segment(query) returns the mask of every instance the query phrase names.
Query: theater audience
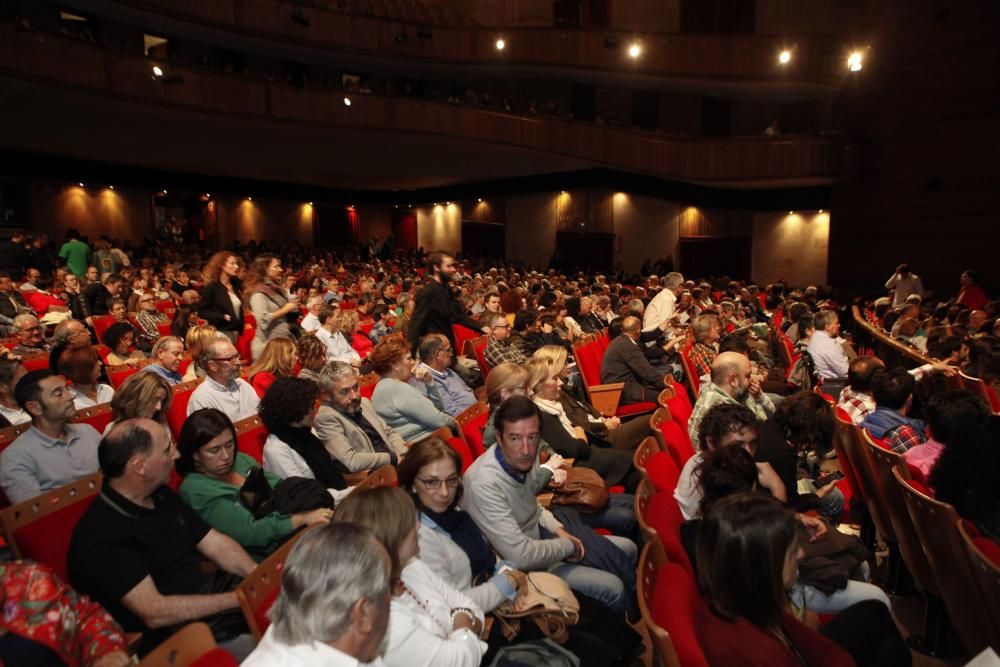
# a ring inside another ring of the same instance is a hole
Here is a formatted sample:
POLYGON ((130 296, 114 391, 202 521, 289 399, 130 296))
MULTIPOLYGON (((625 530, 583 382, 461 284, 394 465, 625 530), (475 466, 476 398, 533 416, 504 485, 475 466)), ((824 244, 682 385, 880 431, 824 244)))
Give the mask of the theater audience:
POLYGON ((322 441, 312 432, 316 411, 316 402, 320 395, 319 387, 310 381, 292 377, 278 378, 260 402, 260 417, 269 433, 263 449, 263 469, 282 478, 299 477, 318 480, 338 502, 349 493, 348 485, 342 476, 346 469, 329 455, 322 441))
POLYGON ((320 309, 318 316, 320 326, 315 332, 316 337, 323 342, 327 349, 327 361, 344 361, 356 367, 360 367, 362 363, 361 357, 355 349, 351 347, 350 342, 340 331, 338 326, 339 310, 328 306, 320 309))
POLYGON ((982 534, 1000 545, 1000 457, 997 445, 1000 440, 1000 416, 981 413, 970 417, 946 444, 931 472, 929 482, 934 491, 936 499, 953 505, 960 516, 972 522, 982 534))
POLYGON ((214 326, 206 324, 192 326, 187 332, 184 339, 187 353, 191 358, 181 379, 186 382, 205 376, 205 370, 198 361, 206 345, 220 335, 214 326))
POLYGON ((908 296, 915 294, 922 297, 924 293, 924 289, 921 279, 915 274, 911 272, 909 264, 905 263, 898 265, 895 272, 887 281, 884 288, 893 293, 893 301, 892 305, 894 309, 900 309, 905 303, 908 296))
MULTIPOLYGON (((452 417, 456 417, 462 412, 476 403, 475 395, 469 387, 451 367, 454 362, 455 352, 446 338, 440 334, 429 334, 420 341, 417 349, 419 364, 427 370, 436 386, 443 405, 443 411, 452 417)), ((410 383, 420 382, 415 378, 411 378, 410 383)))
POLYGON ((286 338, 277 338, 268 342, 257 362, 252 365, 247 374, 249 381, 258 397, 262 397, 277 377, 288 377, 293 375, 293 370, 298 362, 297 344, 294 340, 286 338))
MULTIPOLYGON (((235 427, 225 414, 215 409, 207 408, 193 412, 185 422, 177 441, 178 458, 176 464, 177 471, 184 478, 179 489, 179 496, 212 527, 234 539, 256 559, 263 559, 299 528, 328 522, 332 514, 333 499, 320 497, 318 502, 298 488, 301 495, 296 498, 300 511, 281 512, 272 504, 270 508, 247 507, 240 494, 252 470, 260 466, 253 458, 239 451, 235 427), (302 505, 313 505, 309 510, 302 505)), ((265 482, 272 491, 272 503, 279 494, 277 488, 283 479, 271 473, 263 473, 265 482)), ((289 504, 287 493, 282 495, 282 504, 289 504)), ((267 498, 261 498, 261 505, 265 505, 267 498)), ((327 496, 320 487, 323 496, 327 496)))
POLYGON ((72 273, 67 273, 63 278, 63 298, 73 318, 81 321, 85 321, 87 325, 92 326, 92 320, 89 308, 89 304, 85 296, 81 293, 80 278, 72 273))
POLYGON ((323 297, 315 294, 307 299, 306 304, 307 314, 304 316, 299 325, 304 332, 309 333, 316 331, 320 325, 318 314, 324 303, 323 297))
POLYGON ((327 353, 326 346, 313 334, 307 334, 300 338, 297 345, 297 352, 300 368, 297 377, 310 380, 319 383, 321 370, 327 365, 327 353))
POLYGON ((75 587, 108 610, 127 632, 143 632, 138 654, 144 655, 183 625, 196 619, 207 622, 220 646, 242 660, 253 648, 253 640, 246 628, 234 590, 240 580, 252 571, 256 564, 237 542, 210 527, 167 486, 178 453, 167 434, 155 421, 140 419, 118 423, 102 441, 99 454, 104 480, 101 492, 87 509, 73 531, 68 556, 70 578, 75 587), (219 569, 207 574, 200 564, 203 557, 219 569))
POLYGON ((267 342, 276 338, 292 338, 290 327, 289 316, 297 320, 299 303, 296 295, 290 294, 281 283, 283 270, 280 258, 272 254, 262 253, 255 257, 249 268, 244 290, 249 308, 255 319, 255 334, 251 345, 252 357, 255 362, 260 357, 267 342))
POLYGON ((50 351, 50 343, 44 339, 43 329, 37 317, 31 314, 23 313, 13 318, 13 335, 18 339, 18 343, 11 350, 12 354, 25 358, 36 356, 50 351))
POLYGON ((19 503, 97 472, 97 459, 100 436, 91 425, 69 423, 76 414, 72 391, 67 387, 65 379, 47 370, 36 370, 26 374, 16 383, 15 398, 22 409, 31 416, 32 427, 20 435, 0 455, 0 485, 11 503, 19 503))
POLYGON ((59 367, 61 374, 70 382, 69 389, 77 410, 81 410, 110 402, 115 394, 114 389, 108 385, 99 382, 103 365, 99 356, 94 347, 88 345, 84 347, 70 347, 65 349, 60 356, 59 367))
MULTIPOLYGON (((146 292, 137 298, 137 305, 139 310, 136 315, 136 322, 139 328, 138 344, 152 346, 160 337, 159 325, 170 324, 170 319, 156 308, 156 296, 151 292, 146 292)), ((179 338, 183 338, 183 334, 172 333, 179 338)))
POLYGON ((876 407, 875 399, 872 393, 872 379, 876 372, 884 368, 885 364, 876 356, 859 356, 850 362, 848 374, 848 384, 840 393, 837 405, 845 411, 856 425, 861 423, 867 415, 875 411, 876 407))
POLYGON ((55 372, 60 372, 59 360, 64 350, 71 348, 89 347, 91 343, 91 334, 84 323, 74 319, 65 319, 54 327, 49 354, 49 368, 55 372))
POLYGON ((114 394, 111 403, 113 420, 105 429, 104 434, 108 433, 116 422, 132 419, 147 419, 157 422, 169 435, 170 431, 166 421, 166 415, 169 410, 173 396, 170 384, 159 375, 148 373, 137 373, 128 377, 114 394))
POLYGON ((154 362, 142 368, 142 372, 153 373, 163 378, 172 386, 180 383, 183 379, 180 369, 184 354, 184 345, 182 339, 172 336, 164 336, 157 340, 151 351, 151 358, 154 362))
POLYGON ((313 529, 301 537, 291 551, 282 570, 280 592, 268 614, 272 622, 254 651, 243 663, 244 667, 272 667, 276 665, 324 665, 381 664, 389 622, 392 590, 399 577, 398 556, 392 557, 371 530, 353 523, 337 523, 313 529))
POLYGON ((641 320, 637 317, 630 316, 623 319, 621 333, 611 341, 602 359, 600 376, 602 384, 624 383, 620 400, 621 405, 645 402, 655 402, 665 386, 663 372, 651 366, 641 348, 641 320))
POLYGON ((718 343, 721 337, 722 326, 721 321, 716 314, 706 313, 693 318, 691 325, 691 332, 694 341, 690 350, 689 355, 698 377, 695 382, 700 382, 700 378, 710 373, 712 365, 718 353, 718 343))
POLYGON ((912 405, 915 381, 912 375, 903 369, 879 369, 872 377, 872 394, 875 400, 876 409, 865 416, 858 426, 867 430, 876 438, 884 440, 892 451, 902 454, 914 447, 923 443, 926 438, 925 425, 922 420, 912 418, 907 415, 912 405))
POLYGON ((383 421, 407 442, 414 442, 428 436, 439 428, 446 426, 457 428, 454 418, 444 412, 444 404, 430 371, 414 361, 406 341, 399 339, 388 339, 381 342, 375 349, 370 358, 373 370, 381 377, 374 390, 371 401, 376 411, 383 421), (416 383, 409 383, 414 378, 416 383))
POLYGON ((444 252, 432 252, 427 256, 426 269, 427 283, 415 296, 413 314, 409 318, 406 336, 414 349, 422 337, 430 333, 438 333, 444 335, 454 349, 453 325, 462 325, 478 332, 482 326, 474 320, 451 294, 448 286, 457 273, 457 267, 454 257, 444 252))
POLYGON ((928 436, 924 443, 914 446, 904 453, 904 457, 910 466, 920 471, 926 479, 931 473, 947 444, 959 439, 964 428, 976 423, 990 413, 989 406, 980 398, 973 395, 966 391, 956 390, 933 395, 923 406, 923 413, 927 421, 926 431, 928 436))
POLYGON ((479 638, 485 620, 482 609, 465 594, 457 590, 436 574, 419 558, 418 523, 414 503, 402 488, 382 487, 348 497, 338 508, 333 521, 356 523, 371 530, 387 550, 394 565, 392 570, 399 573, 398 583, 393 589, 387 641, 383 660, 388 667, 434 667, 445 664, 455 667, 477 667, 489 646, 479 638))
POLYGON ((846 382, 849 369, 849 360, 839 336, 840 324, 837 312, 830 310, 822 310, 814 316, 815 331, 809 343, 808 350, 813 360, 818 376, 823 381, 825 392, 833 394, 836 398, 846 382))
MULTIPOLYGON (((484 351, 484 359, 492 368, 504 363, 524 364, 527 360, 528 355, 522 345, 517 345, 512 337, 510 332, 511 326, 506 316, 501 313, 495 314, 485 313, 483 317, 488 331, 489 340, 484 351)), ((521 334, 522 339, 526 336, 521 334)))
MULTIPOLYGON (((254 387, 240 376, 240 361, 239 354, 234 345, 225 337, 218 336, 203 346, 198 362, 206 373, 205 380, 192 392, 187 408, 187 414, 191 415, 194 411, 204 408, 214 408, 221 411, 234 422, 257 414, 260 398, 254 387)), ((295 345, 289 341, 292 351, 295 345)))
POLYGON ((141 351, 134 349, 135 337, 135 331, 131 324, 127 322, 115 322, 104 331, 103 342, 110 350, 106 357, 108 365, 136 364, 141 359, 145 359, 145 355, 141 351))
POLYGON ((242 286, 238 277, 240 270, 239 261, 235 255, 227 251, 219 251, 212 255, 204 267, 201 274, 204 284, 201 290, 197 310, 200 316, 234 343, 243 331, 244 326, 243 305, 240 294, 242 286))
POLYGON ((321 403, 315 418, 314 428, 317 436, 322 440, 328 454, 340 463, 349 472, 372 470, 387 464, 397 465, 406 453, 406 446, 402 437, 386 424, 376 411, 370 400, 361 396, 358 389, 358 377, 352 366, 344 362, 330 362, 319 374, 318 384, 321 389, 321 403))
POLYGON ((31 422, 31 416, 18 403, 15 397, 15 388, 18 382, 27 372, 20 360, 16 358, 2 358, 0 362, 0 427, 11 426, 31 422))
MULTIPOLYGON (((466 470, 461 508, 468 512, 500 557, 513 563, 522 570, 546 569, 566 580, 570 587, 599 600, 621 615, 630 603, 634 581, 624 581, 615 574, 591 566, 581 538, 571 534, 553 514, 539 505, 536 496, 543 484, 538 461, 538 449, 541 436, 541 414, 535 404, 525 397, 513 396, 497 408, 494 421, 497 442, 466 470)), ((607 537, 627 564, 621 574, 634 573, 638 550, 630 539, 613 535, 607 537)))

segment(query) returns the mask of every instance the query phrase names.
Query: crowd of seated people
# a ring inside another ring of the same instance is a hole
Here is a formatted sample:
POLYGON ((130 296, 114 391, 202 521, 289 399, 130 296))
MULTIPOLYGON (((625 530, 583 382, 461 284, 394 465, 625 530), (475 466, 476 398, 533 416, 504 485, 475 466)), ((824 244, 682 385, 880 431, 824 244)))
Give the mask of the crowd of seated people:
MULTIPOLYGON (((934 490, 993 540, 1000 536, 998 466, 976 465, 995 458, 996 419, 982 400, 960 390, 924 396, 921 388, 958 372, 996 382, 996 346, 985 324, 961 325, 962 304, 929 312, 901 297, 907 320, 948 331, 928 338, 929 348, 950 352, 911 371, 854 349, 839 333, 846 313, 823 290, 754 285, 738 281, 694 282, 676 272, 634 280, 457 263, 448 253, 378 257, 309 251, 294 244, 237 246, 209 255, 200 248, 156 244, 118 256, 110 239, 93 244, 73 233, 63 262, 31 262, 33 242, 19 255, 0 243, 0 264, 17 254, 25 280, 12 296, 11 337, 0 365, 0 417, 22 429, 0 453, 0 487, 14 504, 101 472, 102 491, 72 532, 68 584, 111 613, 110 631, 142 632, 141 656, 187 622, 204 618, 219 644, 242 659, 255 648, 232 591, 257 564, 302 530, 309 530, 288 559, 287 581, 328 535, 347 534, 398 582, 368 601, 392 618, 382 656, 387 665, 429 665, 445 654, 457 665, 477 665, 537 634, 482 633, 484 615, 519 601, 535 571, 562 578, 580 602, 580 618, 564 643, 585 664, 627 664, 641 654, 641 640, 627 624, 639 619, 637 593, 638 526, 632 494, 645 475, 633 465, 633 451, 651 438, 662 449, 665 436, 641 406, 660 405, 661 393, 687 392, 693 409, 676 431, 699 451, 680 465, 680 479, 670 493, 679 505, 709 616, 698 620, 702 648, 715 664, 735 664, 736 636, 776 657, 820 664, 903 664, 885 593, 874 584, 865 548, 834 528, 848 516, 840 487, 819 481, 833 448, 834 416, 824 392, 861 426, 920 469, 934 490), (595 408, 573 350, 607 336, 599 371, 601 384, 622 383, 619 405, 640 411, 618 417, 595 408), (795 354, 812 359, 820 385, 787 383, 778 351, 784 337, 796 338, 795 354), (58 278, 66 315, 48 319, 18 297, 58 278), (724 543, 757 520, 769 542, 768 560, 756 563, 724 543), (834 542, 855 560, 842 576, 816 572, 822 550, 834 542), (548 501, 580 478, 604 488, 605 500, 548 501), (267 434, 261 452, 240 451, 237 425, 256 419, 267 434), (360 481, 387 465, 398 469, 399 490, 356 490, 360 481), (108 405, 112 416, 103 434, 76 418, 78 411, 108 405), (473 448, 462 416, 482 408, 473 448), (130 282, 135 312, 113 313, 130 282), (752 590, 793 590, 744 605, 752 590), (837 615, 818 634, 808 612, 837 615), (483 360, 458 356, 467 340, 479 345, 483 360), (332 519, 364 528, 327 528, 332 519)), ((249 664, 312 640, 309 628, 288 625, 295 604, 308 604, 300 591, 282 589, 268 630, 249 664)), ((996 303, 979 303, 974 274, 963 276, 962 298, 996 315, 996 303)), ((892 300, 871 305, 885 316, 893 312, 892 300)))

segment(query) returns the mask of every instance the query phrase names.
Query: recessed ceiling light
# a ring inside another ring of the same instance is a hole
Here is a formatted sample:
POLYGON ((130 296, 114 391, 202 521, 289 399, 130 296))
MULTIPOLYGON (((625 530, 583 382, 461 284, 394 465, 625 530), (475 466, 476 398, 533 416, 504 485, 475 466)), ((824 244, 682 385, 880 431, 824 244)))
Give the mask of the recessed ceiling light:
POLYGON ((779 63, 784 65, 789 63, 791 59, 792 55, 790 51, 786 49, 780 52, 779 57, 779 63))
POLYGON ((641 55, 642 51, 641 45, 636 41, 629 46, 628 53, 629 56, 634 59, 638 58, 641 55))
POLYGON ((495 43, 495 46, 498 51, 500 51, 504 50, 505 46, 505 40, 501 38, 498 38, 495 43))

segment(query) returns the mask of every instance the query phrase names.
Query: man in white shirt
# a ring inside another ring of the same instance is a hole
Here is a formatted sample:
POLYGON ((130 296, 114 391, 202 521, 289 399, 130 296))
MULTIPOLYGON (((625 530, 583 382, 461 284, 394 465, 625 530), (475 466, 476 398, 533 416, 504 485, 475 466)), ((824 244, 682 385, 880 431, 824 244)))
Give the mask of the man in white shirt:
POLYGON ((230 340, 222 335, 210 341, 203 349, 198 361, 206 371, 206 378, 193 392, 187 407, 187 414, 191 415, 196 410, 204 408, 215 408, 223 412, 234 422, 258 414, 259 397, 251 385, 240 377, 240 355, 230 340))
POLYGON ((832 383, 843 385, 846 381, 849 368, 849 359, 843 348, 843 342, 839 339, 840 323, 836 312, 829 310, 822 310, 814 316, 815 332, 811 338, 807 349, 814 362, 817 373, 827 386, 832 383))
POLYGON ((302 667, 356 667, 361 664, 382 667, 381 655, 390 617, 390 583, 399 579, 399 573, 392 572, 392 562, 387 551, 368 528, 352 523, 334 523, 312 529, 302 536, 289 554, 282 573, 283 585, 269 613, 272 623, 255 649, 242 664, 246 667, 271 667, 275 665, 296 665, 302 667))
POLYGON ((889 278, 885 285, 885 289, 894 290, 893 301, 893 307, 897 309, 901 308, 905 305, 907 297, 912 294, 916 294, 923 297, 924 291, 921 279, 915 274, 911 272, 908 264, 904 263, 898 266, 894 275, 889 278))
POLYGON ((318 317, 319 310, 324 306, 323 296, 315 295, 308 298, 306 305, 308 312, 306 316, 301 320, 300 327, 307 332, 312 332, 317 330, 321 326, 318 317))
POLYGON ((663 278, 663 288, 649 303, 646 307, 643 317, 643 331, 650 331, 657 328, 664 328, 664 324, 670 321, 674 316, 674 311, 678 293, 682 290, 684 281, 683 274, 676 272, 670 272, 663 278))
POLYGON ((327 355, 328 361, 344 361, 356 367, 360 366, 362 362, 360 355, 350 344, 346 337, 336 330, 337 317, 334 317, 336 311, 329 307, 323 307, 318 312, 317 316, 321 326, 315 330, 316 337, 323 342, 327 349, 327 355))

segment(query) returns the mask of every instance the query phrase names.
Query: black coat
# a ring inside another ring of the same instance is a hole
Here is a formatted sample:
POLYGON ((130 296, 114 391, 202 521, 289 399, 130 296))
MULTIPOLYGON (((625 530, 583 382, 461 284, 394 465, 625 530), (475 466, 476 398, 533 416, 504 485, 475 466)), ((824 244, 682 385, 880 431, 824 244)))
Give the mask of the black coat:
MULTIPOLYGON (((477 332, 481 330, 482 324, 473 320, 460 303, 452 296, 446 284, 432 280, 416 294, 413 314, 410 320, 407 335, 409 341, 414 348, 423 336, 432 333, 444 334, 454 348, 453 324, 461 324, 477 332)), ((456 355, 461 353, 460 349, 455 351, 456 355)))
POLYGON ((655 402, 660 391, 665 387, 663 373, 657 370, 649 363, 640 347, 623 333, 611 342, 603 358, 601 368, 601 382, 604 384, 625 382, 620 401, 621 405, 649 401, 655 402))
POLYGON ((633 455, 628 451, 589 445, 586 440, 577 439, 566 431, 558 417, 542 411, 542 437, 551 448, 565 458, 574 458, 574 466, 593 469, 604 479, 606 485, 611 486, 623 483, 631 476, 633 455))
MULTIPOLYGON (((199 316, 220 331, 232 331, 238 333, 242 333, 244 326, 243 309, 234 310, 232 302, 227 289, 220 281, 214 281, 204 286, 201 292, 197 310, 199 316), (225 319, 224 315, 229 315, 229 321, 225 319)), ((233 286, 235 291, 239 294, 239 287, 234 281, 233 286)))

